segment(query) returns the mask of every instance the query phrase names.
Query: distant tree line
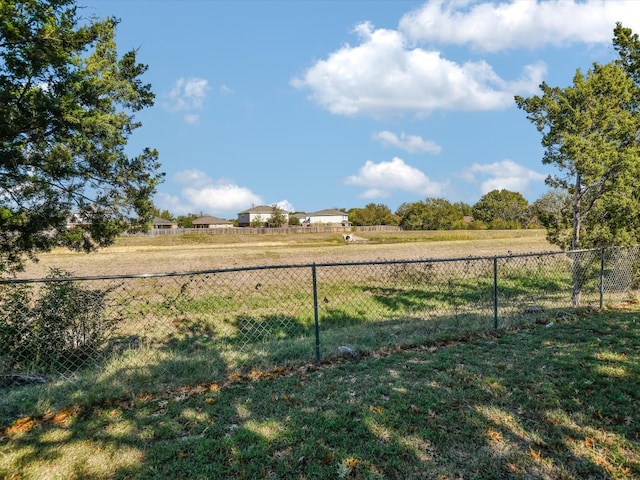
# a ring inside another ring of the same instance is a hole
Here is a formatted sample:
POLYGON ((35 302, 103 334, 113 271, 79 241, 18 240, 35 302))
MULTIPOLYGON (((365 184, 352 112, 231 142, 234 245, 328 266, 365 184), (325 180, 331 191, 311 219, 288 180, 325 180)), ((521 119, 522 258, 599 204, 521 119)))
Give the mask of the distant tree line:
POLYGON ((445 230, 468 229, 510 229, 543 228, 548 221, 552 221, 562 217, 563 199, 565 195, 556 191, 550 191, 531 204, 520 193, 502 189, 486 193, 473 206, 463 202, 451 202, 443 198, 427 198, 423 201, 402 203, 394 214, 386 205, 370 203, 363 208, 353 208, 348 211, 350 221, 356 226, 379 225, 396 225, 406 230, 445 230))
MULTIPOLYGON (((348 214, 349 220, 354 226, 368 226, 385 225, 398 226, 406 230, 496 229, 518 229, 554 227, 552 231, 558 231, 567 226, 565 220, 568 203, 568 196, 562 192, 553 189, 531 204, 520 193, 503 189, 491 191, 484 195, 473 206, 462 202, 451 202, 443 198, 427 198, 421 201, 402 203, 394 213, 387 205, 370 203, 361 208, 340 209, 348 214)), ((177 222, 180 228, 193 228, 193 221, 204 214, 191 214, 174 216, 169 210, 160 210, 156 208, 153 215, 161 218, 177 222)), ((286 223, 284 212, 274 205, 274 211, 267 225, 271 227, 280 227, 286 223)), ((290 216, 288 225, 299 225, 299 220, 295 217, 290 216)), ((234 223, 238 219, 228 219, 234 223)))

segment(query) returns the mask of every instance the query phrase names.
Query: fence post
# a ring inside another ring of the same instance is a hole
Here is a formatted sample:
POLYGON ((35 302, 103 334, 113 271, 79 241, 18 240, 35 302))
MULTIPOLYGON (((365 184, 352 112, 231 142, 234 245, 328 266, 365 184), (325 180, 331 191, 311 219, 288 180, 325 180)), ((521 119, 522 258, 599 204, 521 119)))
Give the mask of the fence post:
POLYGON ((602 309, 604 304, 604 269, 605 263, 604 246, 600 250, 600 268, 599 289, 599 293, 600 297, 599 302, 600 309, 602 309))
POLYGON ((317 281, 316 266, 315 261, 312 266, 312 272, 313 294, 314 312, 315 334, 315 356, 316 364, 320 364, 321 359, 320 352, 320 340, 319 319, 318 304, 317 281))
POLYGON ((497 257, 493 257, 493 299, 494 329, 497 330, 498 328, 498 287, 497 282, 498 278, 497 257))

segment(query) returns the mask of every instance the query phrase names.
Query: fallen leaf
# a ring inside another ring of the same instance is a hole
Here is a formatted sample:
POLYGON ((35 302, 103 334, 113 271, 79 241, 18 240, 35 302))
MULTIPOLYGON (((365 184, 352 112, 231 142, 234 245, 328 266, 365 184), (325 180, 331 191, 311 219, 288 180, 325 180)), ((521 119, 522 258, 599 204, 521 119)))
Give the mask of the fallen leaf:
POLYGON ((355 458, 350 457, 345 460, 345 465, 349 468, 354 468, 358 465, 359 461, 359 460, 355 458))
POLYGON ((494 428, 490 427, 487 430, 487 434, 491 439, 495 441, 499 441, 503 439, 502 433, 493 429, 494 428))
POLYGON ((533 447, 530 447, 529 449, 529 453, 531 457, 535 460, 539 461, 543 461, 542 460, 541 452, 539 451, 534 450, 533 447))
POLYGON ((516 473, 520 473, 520 471, 518 467, 513 463, 507 463, 507 466, 511 472, 516 473))
POLYGON ((6 433, 9 434, 21 433, 25 433, 31 430, 37 423, 32 417, 25 417, 17 420, 8 428, 6 429, 6 433))
POLYGON ((63 425, 67 423, 71 418, 79 413, 80 408, 77 406, 68 405, 67 407, 61 410, 54 415, 52 421, 56 425, 63 425))
POLYGON ((136 396, 136 400, 145 403, 152 401, 154 398, 153 394, 149 392, 143 392, 137 395, 136 396))
POLYGON ((208 387, 204 385, 197 385, 192 388, 190 393, 193 395, 205 393, 203 392, 207 391, 208 387))
POLYGON ((332 453, 330 452, 326 453, 320 462, 324 465, 328 465, 333 461, 334 457, 332 453))

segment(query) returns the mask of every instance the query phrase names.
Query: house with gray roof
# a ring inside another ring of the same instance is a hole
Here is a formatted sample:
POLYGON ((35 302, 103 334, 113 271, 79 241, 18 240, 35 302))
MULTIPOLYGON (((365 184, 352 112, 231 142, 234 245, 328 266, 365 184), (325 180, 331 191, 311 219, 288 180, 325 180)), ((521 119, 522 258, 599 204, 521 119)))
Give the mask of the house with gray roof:
MULTIPOLYGON (((273 213, 273 206, 256 206, 242 212, 238 213, 238 227, 248 227, 256 225, 265 226, 270 219, 273 213)), ((288 214, 290 213, 282 211, 286 223, 289 221, 288 214)))
POLYGON ((300 220, 301 225, 321 224, 322 225, 336 225, 349 226, 350 224, 347 213, 336 209, 326 209, 306 214, 306 218, 300 220))
POLYGON ((152 221, 152 229, 156 230, 165 229, 177 229, 178 227, 177 222, 158 217, 154 217, 152 221))
POLYGON ((230 228, 234 226, 231 221, 211 216, 201 216, 201 217, 194 219, 192 223, 194 228, 208 229, 219 228, 230 228))

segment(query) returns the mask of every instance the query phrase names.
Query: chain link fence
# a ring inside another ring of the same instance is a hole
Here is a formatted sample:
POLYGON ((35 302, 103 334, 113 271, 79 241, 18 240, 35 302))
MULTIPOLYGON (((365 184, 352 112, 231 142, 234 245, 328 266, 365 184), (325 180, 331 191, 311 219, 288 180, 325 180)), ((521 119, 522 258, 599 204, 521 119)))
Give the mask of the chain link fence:
POLYGON ((209 382, 217 378, 330 360, 341 355, 356 356, 379 350, 460 338, 479 332, 510 328, 526 323, 549 321, 566 309, 585 306, 600 307, 636 298, 639 280, 640 254, 638 247, 604 249, 491 257, 290 265, 212 270, 199 272, 80 278, 56 270, 47 278, 35 280, 0 280, 0 389, 13 391, 39 384, 68 382, 80 379, 120 385, 125 391, 144 391, 209 382))

